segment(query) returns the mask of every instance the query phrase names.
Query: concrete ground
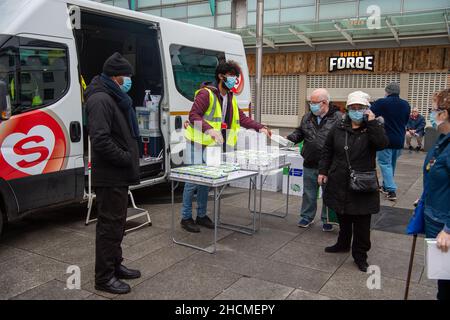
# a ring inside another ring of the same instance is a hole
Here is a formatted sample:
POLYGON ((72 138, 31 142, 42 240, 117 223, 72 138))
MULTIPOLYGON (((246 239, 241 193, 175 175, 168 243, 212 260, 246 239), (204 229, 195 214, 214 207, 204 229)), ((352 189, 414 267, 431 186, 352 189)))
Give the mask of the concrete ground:
MULTIPOLYGON (((398 162, 397 180, 399 187, 397 203, 382 200, 383 209, 381 214, 374 217, 372 236, 372 248, 369 253, 369 263, 380 267, 381 274, 381 289, 368 289, 367 284, 370 275, 361 272, 354 266, 350 253, 330 254, 324 253, 324 247, 336 243, 337 230, 324 234, 318 221, 307 230, 297 227, 298 213, 301 197, 291 197, 289 215, 284 219, 263 215, 262 229, 253 236, 223 230, 219 230, 218 252, 212 255, 172 243, 170 196, 168 184, 136 192, 137 205, 149 209, 154 226, 144 228, 126 235, 123 242, 123 254, 126 266, 141 269, 143 278, 127 282, 132 286, 132 292, 124 297, 108 294, 94 290, 95 224, 84 226, 86 206, 75 206, 34 215, 18 223, 11 224, 0 241, 0 299, 246 299, 402 299, 405 287, 411 244, 411 237, 402 234, 413 202, 421 191, 421 166, 425 154, 405 153, 398 162), (65 272, 70 264, 81 267, 81 290, 66 290, 66 281, 70 275, 65 272), (394 226, 393 231, 382 231, 394 226)), ((425 278, 423 241, 419 239, 414 262, 410 293, 410 299, 435 299, 436 283, 425 278)), ((249 224, 251 220, 247 209, 247 194, 244 189, 229 189, 224 194, 222 213, 223 221, 249 224)), ((212 231, 203 229, 200 234, 190 234, 179 228, 181 193, 177 192, 176 202, 176 236, 181 239, 206 246, 212 241, 212 231)), ((284 197, 281 193, 264 192, 263 204, 266 211, 278 212, 282 210, 284 197)))

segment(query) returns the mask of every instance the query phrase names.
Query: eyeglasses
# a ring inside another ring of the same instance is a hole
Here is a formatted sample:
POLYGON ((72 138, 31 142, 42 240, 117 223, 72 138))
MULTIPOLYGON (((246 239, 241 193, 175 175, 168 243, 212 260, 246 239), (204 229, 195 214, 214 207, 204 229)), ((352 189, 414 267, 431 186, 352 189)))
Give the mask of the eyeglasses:
POLYGON ((326 101, 327 100, 322 100, 317 102, 311 101, 309 101, 310 106, 312 104, 316 105, 314 104, 319 104, 326 101))
POLYGON ((348 105, 348 110, 360 111, 364 111, 370 109, 366 106, 360 105, 362 106, 356 105, 350 105, 349 107, 348 105))

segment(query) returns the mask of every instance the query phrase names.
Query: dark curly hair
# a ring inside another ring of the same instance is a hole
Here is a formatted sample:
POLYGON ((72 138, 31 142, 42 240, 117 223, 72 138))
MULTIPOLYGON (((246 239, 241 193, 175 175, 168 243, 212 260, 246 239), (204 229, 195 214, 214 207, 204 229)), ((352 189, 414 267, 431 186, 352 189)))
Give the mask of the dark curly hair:
POLYGON ((231 61, 221 61, 217 67, 215 73, 216 82, 219 83, 219 81, 220 83, 219 74, 223 74, 224 75, 228 73, 236 76, 239 77, 241 70, 241 69, 237 62, 233 61, 229 60, 231 61))

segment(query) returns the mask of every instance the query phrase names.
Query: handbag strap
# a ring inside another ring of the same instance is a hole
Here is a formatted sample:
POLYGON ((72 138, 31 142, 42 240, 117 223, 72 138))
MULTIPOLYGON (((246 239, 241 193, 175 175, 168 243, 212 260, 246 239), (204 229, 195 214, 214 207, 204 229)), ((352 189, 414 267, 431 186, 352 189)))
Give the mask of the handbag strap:
POLYGON ((350 160, 348 152, 349 147, 348 146, 348 133, 349 132, 345 131, 345 144, 344 148, 345 152, 348 165, 349 170, 352 171, 352 166, 351 168, 350 160))

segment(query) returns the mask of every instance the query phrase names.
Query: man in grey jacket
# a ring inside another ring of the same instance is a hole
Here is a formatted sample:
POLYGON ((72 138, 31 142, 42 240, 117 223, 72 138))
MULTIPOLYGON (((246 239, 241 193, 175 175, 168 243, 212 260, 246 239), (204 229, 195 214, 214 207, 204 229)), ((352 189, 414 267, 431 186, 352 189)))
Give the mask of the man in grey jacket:
MULTIPOLYGON (((298 128, 286 138, 295 143, 299 143, 304 141, 303 148, 301 153, 304 159, 303 181, 304 185, 303 197, 298 226, 304 228, 309 227, 313 222, 316 214, 317 206, 317 195, 319 190, 318 179, 318 166, 322 149, 328 134, 335 124, 339 122, 342 118, 342 113, 336 108, 330 105, 330 96, 326 89, 317 89, 312 92, 309 103, 310 111, 305 114, 298 128)), ((333 225, 327 223, 326 214, 326 208, 323 203, 321 216, 323 224, 323 231, 333 231, 333 225)))

